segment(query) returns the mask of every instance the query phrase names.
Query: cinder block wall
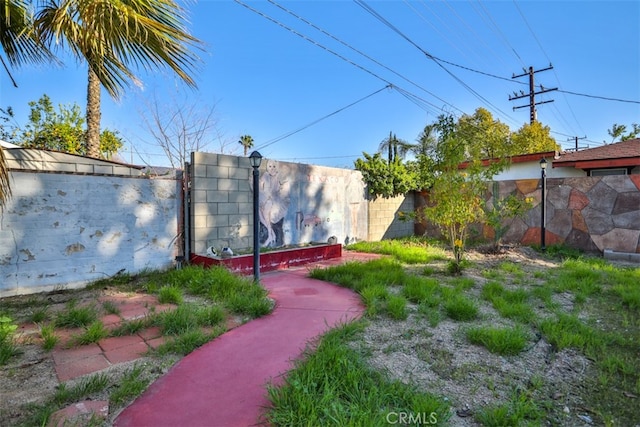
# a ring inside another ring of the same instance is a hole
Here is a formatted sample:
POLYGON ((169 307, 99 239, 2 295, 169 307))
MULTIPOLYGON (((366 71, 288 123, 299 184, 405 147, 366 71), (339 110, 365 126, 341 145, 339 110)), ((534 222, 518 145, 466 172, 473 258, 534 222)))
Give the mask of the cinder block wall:
MULTIPOLYGON (((265 224, 260 224, 259 244, 276 248, 283 246, 326 242, 334 236, 340 244, 368 239, 367 225, 368 205, 365 195, 365 186, 359 171, 263 159, 260 169, 261 179, 264 179, 261 198, 272 197, 272 206, 278 206, 277 213, 270 212, 278 217, 272 227, 273 233, 269 241, 269 232, 265 224)), ((253 246, 253 211, 252 170, 248 158, 206 153, 192 153, 191 171, 191 253, 206 254, 207 248, 213 246, 217 251, 226 246, 235 251, 249 251, 253 246)))
MULTIPOLYGON (((0 297, 48 291, 56 289, 81 287, 92 281, 109 277, 120 272, 135 273, 147 269, 160 269, 172 266, 177 252, 177 221, 180 203, 178 195, 179 184, 176 179, 153 179, 131 175, 141 175, 138 169, 101 161, 83 160, 88 169, 99 165, 100 175, 90 172, 68 172, 76 157, 53 152, 62 162, 49 161, 41 164, 40 170, 12 168, 10 175, 13 196, 9 200, 0 216, 0 297), (107 174, 119 171, 125 172, 118 176, 107 174)), ((10 165, 19 166, 13 155, 10 165)), ((33 157, 38 153, 22 153, 33 157)), ((22 167, 29 168, 29 164, 21 163, 22 167)))
POLYGON ((208 247, 213 246, 219 249, 223 247, 240 248, 252 247, 252 233, 253 215, 252 193, 249 183, 252 169, 248 158, 218 154, 195 152, 191 156, 191 212, 192 222, 190 230, 192 253, 205 254, 208 247))
POLYGON ((368 215, 368 240, 373 241, 410 236, 414 234, 414 221, 400 221, 400 212, 413 212, 415 208, 414 205, 414 197, 412 193, 387 199, 379 198, 369 202, 368 215))

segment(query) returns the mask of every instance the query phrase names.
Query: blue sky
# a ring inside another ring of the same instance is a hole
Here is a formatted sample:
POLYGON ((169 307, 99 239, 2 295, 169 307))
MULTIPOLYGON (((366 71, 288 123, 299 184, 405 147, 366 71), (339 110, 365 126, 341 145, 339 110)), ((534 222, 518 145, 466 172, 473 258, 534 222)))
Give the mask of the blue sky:
MULTIPOLYGON (((167 162, 142 125, 141 111, 145 100, 155 96, 169 110, 176 96, 205 112, 215 107, 216 132, 211 134, 207 151, 242 155, 238 139, 243 134, 251 135, 263 156, 280 160, 350 168, 363 151, 373 153, 389 132, 413 143, 422 129, 444 112, 469 115, 482 106, 514 131, 529 121, 529 108, 512 109, 528 103, 528 98, 510 101, 508 96, 528 90, 527 77, 512 79, 530 66, 537 70, 553 65, 553 69, 535 74, 536 91, 541 87, 561 89, 538 96, 535 101, 555 101, 538 106, 537 120, 551 127, 552 135, 565 149, 575 146, 574 136, 580 137, 579 145, 593 147, 612 140, 606 132, 614 124, 640 123, 640 3, 636 1, 358 1, 202 1, 189 5, 191 32, 205 43, 196 75, 197 90, 188 89, 168 71, 138 74, 144 87, 132 86, 118 103, 103 94, 102 126, 120 132, 127 144, 120 156, 137 164, 163 165, 167 162), (634 102, 612 101, 597 96, 634 102)), ((85 109, 87 70, 73 59, 66 59, 64 68, 30 66, 11 71, 20 87, 14 89, 5 73, 0 78, 0 107, 13 106, 19 122, 26 122, 27 103, 48 94, 55 105, 76 103, 85 109)))

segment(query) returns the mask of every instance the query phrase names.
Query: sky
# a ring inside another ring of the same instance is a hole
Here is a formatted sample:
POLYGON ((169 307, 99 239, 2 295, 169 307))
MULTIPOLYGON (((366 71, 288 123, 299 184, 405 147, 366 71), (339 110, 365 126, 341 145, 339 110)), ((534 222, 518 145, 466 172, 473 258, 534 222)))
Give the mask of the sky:
MULTIPOLYGON (((440 114, 469 115, 482 106, 514 132, 529 121, 529 98, 509 99, 529 92, 528 74, 517 78, 533 66, 535 91, 558 88, 536 96, 536 102, 552 101, 537 106, 537 120, 551 129, 551 135, 565 149, 575 148, 577 136, 579 147, 595 147, 612 141, 607 131, 616 123, 628 126, 640 122, 640 1, 472 1, 350 0, 294 1, 203 0, 186 4, 189 31, 203 43, 194 77, 198 88, 188 88, 167 69, 137 73, 141 86, 132 85, 121 100, 113 100, 102 91, 102 127, 118 131, 126 143, 119 156, 130 163, 165 166, 169 163, 143 123, 147 104, 155 98, 163 111, 187 107, 191 118, 211 114, 213 128, 204 151, 241 155, 240 135, 251 135, 256 148, 265 158, 352 169, 356 159, 376 152, 382 141, 391 133, 412 144, 426 125, 435 122, 440 114)), ((86 66, 60 52, 65 66, 27 66, 10 70, 19 87, 13 87, 6 73, 0 74, 0 108, 13 107, 18 123, 27 123, 28 103, 48 94, 55 106, 77 104, 84 110, 86 101, 86 66)))

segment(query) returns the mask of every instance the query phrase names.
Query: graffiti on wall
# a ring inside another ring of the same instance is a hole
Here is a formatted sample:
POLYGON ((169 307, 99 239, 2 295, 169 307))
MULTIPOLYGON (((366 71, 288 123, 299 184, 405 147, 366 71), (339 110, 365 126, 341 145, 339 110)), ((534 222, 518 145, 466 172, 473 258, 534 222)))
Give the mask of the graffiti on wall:
POLYGON ((325 242, 334 235, 341 243, 350 243, 366 238, 366 210, 365 187, 360 175, 355 171, 276 161, 268 158, 263 164, 259 183, 260 244, 264 247, 276 247, 317 242, 325 242))

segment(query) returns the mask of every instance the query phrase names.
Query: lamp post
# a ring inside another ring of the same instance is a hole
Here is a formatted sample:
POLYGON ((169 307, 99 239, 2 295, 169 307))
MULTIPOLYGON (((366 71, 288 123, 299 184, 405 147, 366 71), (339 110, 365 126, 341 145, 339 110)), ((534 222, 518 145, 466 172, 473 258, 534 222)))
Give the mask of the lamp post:
POLYGON ((250 163, 253 169, 253 263, 254 279, 256 283, 260 281, 260 258, 259 235, 259 226, 260 222, 259 217, 259 178, 260 174, 259 169, 262 159, 262 155, 257 151, 253 151, 249 157, 250 163))
POLYGON ((545 239, 546 232, 545 227, 546 218, 545 211, 545 206, 546 178, 546 174, 547 160, 543 157, 539 162, 541 170, 541 238, 540 243, 542 252, 546 250, 545 239))

